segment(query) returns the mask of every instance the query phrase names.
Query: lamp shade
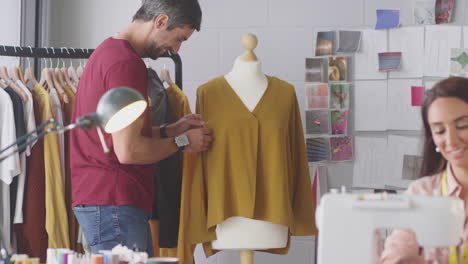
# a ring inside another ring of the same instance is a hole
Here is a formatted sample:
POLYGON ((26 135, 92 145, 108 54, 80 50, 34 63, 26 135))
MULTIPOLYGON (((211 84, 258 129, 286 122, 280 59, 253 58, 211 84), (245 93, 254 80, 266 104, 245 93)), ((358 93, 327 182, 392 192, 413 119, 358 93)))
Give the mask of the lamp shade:
POLYGON ((133 89, 125 87, 120 87, 118 88, 114 88, 105 93, 98 102, 96 113, 102 126, 107 133, 112 133, 120 130, 126 127, 135 121, 145 110, 147 106, 147 102, 140 93, 133 89))

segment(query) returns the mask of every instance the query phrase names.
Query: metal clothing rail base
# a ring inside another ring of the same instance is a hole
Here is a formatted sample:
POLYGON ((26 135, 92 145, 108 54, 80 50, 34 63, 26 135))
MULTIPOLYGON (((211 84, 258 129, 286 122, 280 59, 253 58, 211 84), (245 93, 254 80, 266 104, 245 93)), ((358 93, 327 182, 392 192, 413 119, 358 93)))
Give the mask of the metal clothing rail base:
MULTIPOLYGON (((39 58, 59 58, 80 59, 84 59, 89 58, 92 53, 95 49, 73 48, 39 48, 31 47, 9 46, 0 45, 0 56, 20 57, 39 58)), ((171 58, 175 65, 175 82, 182 90, 182 62, 180 56, 176 54, 169 52, 165 52, 161 57, 171 58)))

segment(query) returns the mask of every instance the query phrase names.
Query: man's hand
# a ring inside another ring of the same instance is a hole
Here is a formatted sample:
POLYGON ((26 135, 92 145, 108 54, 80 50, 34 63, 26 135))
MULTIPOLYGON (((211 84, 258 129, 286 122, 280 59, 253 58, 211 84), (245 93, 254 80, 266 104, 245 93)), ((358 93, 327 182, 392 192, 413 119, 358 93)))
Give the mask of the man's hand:
POLYGON ((198 128, 196 129, 192 129, 187 131, 185 134, 188 138, 190 143, 185 147, 184 152, 195 152, 206 151, 209 147, 210 146, 213 139, 212 137, 212 133, 211 129, 203 128, 198 128))
POLYGON ((203 127, 205 123, 202 118, 201 115, 197 114, 188 114, 183 117, 176 122, 167 126, 166 130, 168 137, 172 137, 177 136, 184 133, 185 132, 190 129, 198 128, 202 128, 203 127))

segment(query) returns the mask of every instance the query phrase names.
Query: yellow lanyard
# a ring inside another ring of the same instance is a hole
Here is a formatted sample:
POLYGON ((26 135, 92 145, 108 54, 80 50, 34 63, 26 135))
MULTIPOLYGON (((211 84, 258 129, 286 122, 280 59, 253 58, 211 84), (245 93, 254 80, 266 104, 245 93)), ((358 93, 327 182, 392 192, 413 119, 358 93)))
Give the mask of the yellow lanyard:
MULTIPOLYGON (((450 264, 458 264, 458 258, 457 247, 455 246, 451 246, 453 247, 449 247, 450 252, 449 261, 450 264)), ((441 192, 442 196, 446 196, 448 195, 447 186, 447 178, 446 171, 444 171, 442 175, 441 188, 441 192)), ((468 260, 468 244, 465 244, 465 247, 463 255, 461 258, 461 262, 459 263, 465 264, 468 260)))

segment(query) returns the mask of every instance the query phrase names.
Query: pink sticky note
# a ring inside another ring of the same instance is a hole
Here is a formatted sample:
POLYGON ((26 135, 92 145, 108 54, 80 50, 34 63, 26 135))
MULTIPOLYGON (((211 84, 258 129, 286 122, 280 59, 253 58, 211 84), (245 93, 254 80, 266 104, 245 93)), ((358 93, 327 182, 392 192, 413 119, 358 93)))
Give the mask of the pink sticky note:
POLYGON ((421 106, 423 101, 424 93, 424 87, 420 86, 412 86, 411 89, 411 98, 412 106, 421 106))

